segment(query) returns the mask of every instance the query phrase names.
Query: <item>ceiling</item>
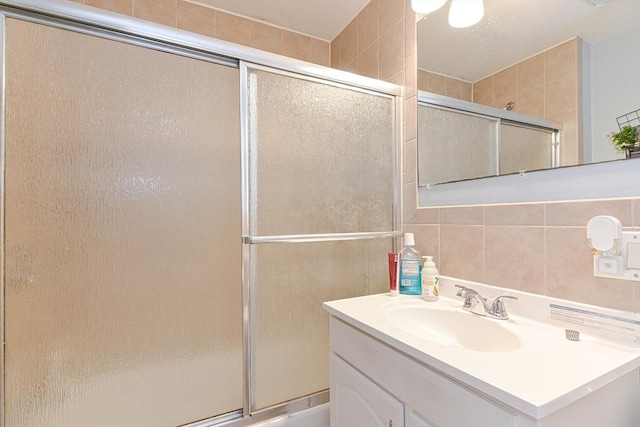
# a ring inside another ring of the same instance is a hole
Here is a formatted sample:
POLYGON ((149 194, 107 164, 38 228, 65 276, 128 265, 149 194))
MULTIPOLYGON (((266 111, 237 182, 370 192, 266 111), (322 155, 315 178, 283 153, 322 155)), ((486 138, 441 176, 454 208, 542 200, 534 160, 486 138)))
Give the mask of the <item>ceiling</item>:
MULTIPOLYGON (((580 36, 589 43, 596 43, 622 31, 637 28, 640 24, 640 0, 484 0, 485 15, 481 22, 471 27, 463 29, 452 29, 447 22, 449 3, 418 23, 418 67, 473 82, 576 36, 580 36)), ((223 10, 328 41, 333 40, 367 4, 369 0, 188 0, 193 2, 223 10)))
POLYGON ((190 0, 191 2, 209 6, 281 27, 327 41, 331 41, 354 19, 370 0, 190 0))

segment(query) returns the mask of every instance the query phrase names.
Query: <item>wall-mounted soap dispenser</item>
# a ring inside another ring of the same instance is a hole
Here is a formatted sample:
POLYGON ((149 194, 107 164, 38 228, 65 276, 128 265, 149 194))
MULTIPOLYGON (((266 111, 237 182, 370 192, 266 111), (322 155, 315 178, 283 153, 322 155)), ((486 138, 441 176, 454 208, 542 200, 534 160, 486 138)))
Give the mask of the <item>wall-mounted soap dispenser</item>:
POLYGON ((594 255, 594 276, 615 278, 627 280, 640 281, 640 232, 628 232, 622 230, 622 225, 617 218, 609 216, 596 216, 589 220, 587 227, 587 235, 588 241, 594 255))

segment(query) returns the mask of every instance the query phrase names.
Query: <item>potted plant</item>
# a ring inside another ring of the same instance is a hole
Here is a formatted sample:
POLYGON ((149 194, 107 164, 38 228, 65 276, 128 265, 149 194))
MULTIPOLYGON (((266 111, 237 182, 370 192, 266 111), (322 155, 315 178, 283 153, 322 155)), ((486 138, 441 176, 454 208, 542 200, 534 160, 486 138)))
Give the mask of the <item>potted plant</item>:
POLYGON ((634 157, 640 155, 640 148, 638 145, 638 128, 627 125, 624 125, 619 132, 610 132, 609 137, 615 149, 621 151, 625 151, 627 158, 634 157))

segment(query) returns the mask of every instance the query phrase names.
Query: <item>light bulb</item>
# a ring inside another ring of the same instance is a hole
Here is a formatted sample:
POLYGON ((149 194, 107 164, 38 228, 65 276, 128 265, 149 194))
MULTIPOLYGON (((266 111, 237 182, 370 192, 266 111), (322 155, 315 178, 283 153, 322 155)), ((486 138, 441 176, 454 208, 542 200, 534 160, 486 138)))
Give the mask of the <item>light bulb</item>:
POLYGON ((474 25, 482 19, 484 15, 484 9, 483 0, 452 0, 449 13, 448 21, 450 26, 457 28, 465 28, 474 25))
POLYGON ((441 8, 445 4, 447 0, 411 0, 411 6, 413 11, 417 13, 423 14, 427 14, 435 11, 441 8))

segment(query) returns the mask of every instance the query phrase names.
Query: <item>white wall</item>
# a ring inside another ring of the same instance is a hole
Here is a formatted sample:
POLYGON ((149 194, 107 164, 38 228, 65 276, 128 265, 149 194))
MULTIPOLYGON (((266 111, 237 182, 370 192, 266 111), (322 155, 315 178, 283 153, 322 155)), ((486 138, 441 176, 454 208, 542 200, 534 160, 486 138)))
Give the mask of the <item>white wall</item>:
POLYGON ((613 131, 618 131, 618 126, 616 120, 618 116, 640 109, 640 27, 591 45, 591 104, 592 124, 591 129, 593 162, 624 158, 624 154, 613 149, 607 135, 613 131))

